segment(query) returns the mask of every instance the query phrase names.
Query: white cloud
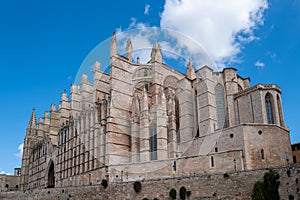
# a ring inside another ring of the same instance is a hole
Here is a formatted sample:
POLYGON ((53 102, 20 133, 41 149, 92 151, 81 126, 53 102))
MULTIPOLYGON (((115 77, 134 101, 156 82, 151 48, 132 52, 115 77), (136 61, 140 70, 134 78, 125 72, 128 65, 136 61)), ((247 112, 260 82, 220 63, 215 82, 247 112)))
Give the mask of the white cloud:
POLYGON ((195 66, 199 66, 208 65, 212 67, 215 67, 214 63, 199 44, 191 38, 184 35, 179 32, 168 29, 162 29, 158 27, 147 27, 147 24, 143 23, 137 23, 136 19, 132 17, 129 27, 123 31, 120 27, 115 34, 117 34, 118 46, 119 53, 123 55, 125 54, 124 49, 125 51, 126 43, 127 39, 130 38, 133 46, 133 58, 139 57, 141 63, 146 63, 150 60, 150 56, 153 45, 155 41, 158 41, 163 54, 164 63, 169 63, 164 59, 178 60, 177 64, 180 66, 187 66, 188 59, 191 58, 195 66))
POLYGON ((145 5, 144 13, 145 15, 149 15, 150 7, 150 5, 148 4, 145 5))
POLYGON ((213 0, 209 1, 205 0, 166 0, 163 11, 161 15, 161 20, 160 24, 161 28, 169 28, 180 32, 192 38, 202 46, 217 64, 222 66, 226 63, 235 61, 237 55, 241 50, 244 43, 253 41, 256 38, 253 32, 257 26, 263 24, 263 13, 268 7, 267 0, 245 0, 241 1, 231 0, 213 0))
POLYGON ((146 25, 142 23, 136 23, 136 19, 132 19, 132 21, 129 27, 132 31, 125 31, 125 32, 120 29, 118 29, 116 33, 117 35, 118 45, 120 49, 121 52, 125 50, 127 39, 130 38, 133 46, 133 57, 135 60, 138 56, 139 57, 141 63, 145 63, 149 61, 151 49, 153 45, 150 40, 149 36, 149 34, 150 36, 152 31, 149 30, 153 30, 156 28, 149 28, 151 29, 146 28, 146 25))
POLYGON ((6 172, 0 168, 0 174, 2 174, 11 175, 11 174, 6 172))
MULTIPOLYGON (((166 0, 163 11, 161 14, 160 27, 150 27, 145 23, 137 22, 137 18, 132 18, 128 28, 125 31, 121 29, 117 30, 117 36, 119 49, 119 53, 125 49, 127 39, 131 38, 133 49, 133 58, 139 57, 141 63, 146 63, 150 58, 150 54, 154 41, 158 41, 162 51, 164 59, 176 59, 180 61, 180 65, 186 66, 186 61, 190 58, 196 68, 206 65, 210 66, 216 70, 220 70, 226 66, 238 63, 240 62, 238 55, 245 44, 257 39, 254 32, 258 25, 263 25, 263 13, 268 8, 268 4, 267 0, 245 0, 241 1, 229 0, 214 0, 210 1, 202 0, 166 0)), ((149 12, 150 6, 145 6, 145 14, 149 12)))
POLYGON ((23 150, 23 148, 24 144, 20 144, 18 147, 19 152, 16 154, 15 154, 18 158, 22 158, 23 150))
POLYGON ((263 62, 259 61, 258 60, 255 64, 255 66, 259 68, 263 68, 265 65, 263 62))

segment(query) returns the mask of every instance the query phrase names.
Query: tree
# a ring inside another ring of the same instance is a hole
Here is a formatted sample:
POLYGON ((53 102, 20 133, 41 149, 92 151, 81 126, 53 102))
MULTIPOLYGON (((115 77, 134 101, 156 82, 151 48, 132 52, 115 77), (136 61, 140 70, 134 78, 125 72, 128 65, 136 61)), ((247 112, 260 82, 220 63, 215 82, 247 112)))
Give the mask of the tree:
POLYGON ((263 182, 256 182, 254 186, 252 198, 252 200, 279 200, 280 198, 278 190, 280 183, 278 180, 279 178, 279 174, 271 170, 269 172, 265 173, 263 182))

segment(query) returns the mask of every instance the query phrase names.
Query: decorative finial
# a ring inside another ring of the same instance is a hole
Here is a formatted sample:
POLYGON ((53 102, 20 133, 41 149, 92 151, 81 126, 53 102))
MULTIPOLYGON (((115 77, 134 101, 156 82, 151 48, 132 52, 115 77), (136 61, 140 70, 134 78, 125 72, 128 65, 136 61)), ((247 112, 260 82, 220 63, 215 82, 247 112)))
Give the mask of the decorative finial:
POLYGON ((110 46, 110 55, 113 56, 117 55, 117 47, 116 36, 116 32, 113 32, 113 33, 110 46))
POLYGON ((153 46, 151 54, 151 58, 150 62, 155 62, 162 63, 162 55, 159 45, 157 41, 156 40, 153 46))
POLYGON ((133 48, 132 50, 132 44, 130 38, 127 40, 126 49, 126 57, 128 58, 129 62, 132 62, 132 52, 133 48))
POLYGON ((186 75, 188 79, 193 80, 197 77, 196 76, 195 72, 194 67, 190 58, 189 57, 188 67, 187 68, 186 75))

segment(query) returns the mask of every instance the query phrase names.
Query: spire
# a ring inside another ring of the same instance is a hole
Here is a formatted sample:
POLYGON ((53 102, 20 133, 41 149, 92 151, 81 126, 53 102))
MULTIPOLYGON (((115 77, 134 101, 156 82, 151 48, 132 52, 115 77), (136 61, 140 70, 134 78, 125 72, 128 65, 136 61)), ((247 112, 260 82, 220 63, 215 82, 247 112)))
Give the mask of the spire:
POLYGON ((114 31, 113 33, 110 46, 110 56, 114 56, 117 55, 117 47, 116 34, 114 31))
POLYGON ((193 80, 197 77, 196 76, 193 64, 192 63, 191 59, 189 59, 188 67, 186 73, 187 78, 191 80, 193 80))
POLYGON ((150 62, 155 62, 162 63, 162 54, 158 43, 157 40, 154 44, 153 49, 152 47, 151 58, 150 62))
POLYGON ((33 107, 31 116, 30 121, 27 128, 28 130, 31 129, 36 129, 36 120, 35 107, 34 109, 33 107))
POLYGON ((126 49, 126 56, 129 60, 129 62, 132 62, 132 44, 130 38, 127 40, 126 49))

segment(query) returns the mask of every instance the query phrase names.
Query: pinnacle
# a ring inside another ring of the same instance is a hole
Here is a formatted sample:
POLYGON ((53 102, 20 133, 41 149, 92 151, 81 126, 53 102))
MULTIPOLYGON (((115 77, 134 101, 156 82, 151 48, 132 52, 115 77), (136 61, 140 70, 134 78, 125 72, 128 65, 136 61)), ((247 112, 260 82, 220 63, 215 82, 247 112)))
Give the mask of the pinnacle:
POLYGON ((35 108, 33 107, 31 116, 27 129, 36 129, 36 117, 35 108))

